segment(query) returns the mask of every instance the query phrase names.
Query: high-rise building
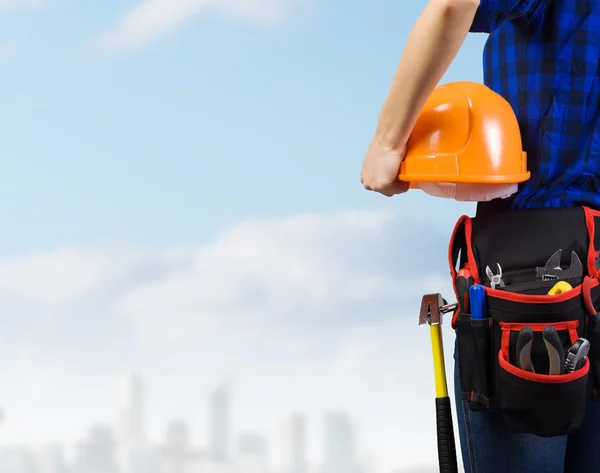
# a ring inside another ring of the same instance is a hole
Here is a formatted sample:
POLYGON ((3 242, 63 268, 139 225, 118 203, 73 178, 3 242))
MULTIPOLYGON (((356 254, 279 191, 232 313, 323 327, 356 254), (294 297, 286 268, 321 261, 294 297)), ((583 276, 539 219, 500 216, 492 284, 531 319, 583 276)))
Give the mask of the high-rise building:
POLYGON ((354 427, 352 422, 348 415, 342 412, 330 412, 326 414, 324 424, 324 436, 322 473, 355 473, 359 470, 356 461, 356 443, 354 427))
POLYGON ((283 473, 308 473, 307 454, 307 444, 306 421, 304 415, 298 413, 294 413, 287 417, 283 422, 281 435, 282 447, 282 461, 283 473))
POLYGON ((120 380, 118 398, 118 442, 119 446, 118 457, 120 468, 123 473, 143 473, 138 466, 144 454, 145 445, 144 418, 144 387, 141 377, 136 373, 129 373, 120 380))
POLYGON ((230 458, 231 434, 231 425, 230 386, 228 382, 223 382, 211 395, 209 401, 209 432, 210 454, 214 461, 228 461, 230 458))

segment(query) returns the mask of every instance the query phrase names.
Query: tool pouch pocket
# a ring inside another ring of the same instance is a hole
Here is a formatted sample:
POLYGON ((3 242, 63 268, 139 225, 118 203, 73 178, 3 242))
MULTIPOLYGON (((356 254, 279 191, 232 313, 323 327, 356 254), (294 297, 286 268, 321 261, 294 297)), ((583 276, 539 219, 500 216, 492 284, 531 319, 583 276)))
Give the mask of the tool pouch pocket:
MULTIPOLYGON (((545 368, 540 374, 519 368, 510 354, 514 351, 515 340, 521 328, 527 326, 533 329, 535 343, 544 346, 540 339, 542 330, 549 325, 554 327, 561 336, 561 342, 565 337, 568 342, 563 345, 566 349, 578 339, 578 321, 569 322, 552 324, 539 323, 535 324, 525 323, 500 323, 501 331, 501 347, 498 353, 498 401, 499 407, 510 429, 515 432, 530 433, 544 437, 566 435, 574 432, 582 423, 586 409, 588 394, 588 377, 590 363, 588 358, 582 367, 571 373, 553 375, 545 373, 545 368)), ((533 354, 533 361, 536 366, 546 365, 547 356, 541 354, 533 354)))
POLYGON ((459 358, 460 384, 467 389, 463 391, 463 396, 469 403, 473 409, 477 409, 490 407, 492 393, 493 379, 493 320, 489 318, 481 320, 472 320, 469 313, 459 313, 456 321, 457 343, 461 357, 459 358))
POLYGON ((457 311, 451 321, 457 335, 457 356, 462 398, 472 410, 495 410, 501 413, 511 431, 547 437, 566 435, 578 429, 585 416, 587 401, 600 396, 600 316, 596 314, 600 305, 600 289, 596 265, 597 249, 600 238, 595 238, 595 220, 600 214, 585 208, 540 209, 511 212, 485 220, 476 218, 462 217, 455 227, 449 250, 449 261, 455 292, 458 269, 466 266, 471 272, 475 283, 485 285, 487 318, 483 320, 472 320, 469 312, 457 311), (584 364, 572 372, 565 371, 564 364, 559 374, 550 374, 550 358, 543 336, 544 329, 550 326, 555 329, 565 355, 577 338, 586 337, 590 343, 590 352, 584 364), (583 265, 583 274, 568 279, 573 289, 561 294, 547 295, 556 281, 536 281, 536 268, 544 266, 548 259, 558 249, 563 249, 561 266, 568 267, 571 253, 575 252, 583 265), (517 340, 522 327, 532 328, 531 359, 533 366, 525 370, 517 358, 517 340), (502 268, 504 286, 492 288, 486 274, 487 265, 495 270, 499 263, 502 268))

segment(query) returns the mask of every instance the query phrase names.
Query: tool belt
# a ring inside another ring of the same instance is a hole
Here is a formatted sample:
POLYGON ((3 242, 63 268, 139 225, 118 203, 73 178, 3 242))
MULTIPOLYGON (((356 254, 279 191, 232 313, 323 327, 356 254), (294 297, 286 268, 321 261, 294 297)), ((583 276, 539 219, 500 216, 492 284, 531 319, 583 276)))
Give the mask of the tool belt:
POLYGON ((457 292, 457 278, 461 269, 470 271, 474 283, 485 286, 486 312, 484 319, 474 320, 469 310, 458 309, 453 315, 452 325, 456 332, 462 397, 473 410, 492 410, 501 412, 510 430, 545 437, 565 435, 576 431, 585 417, 587 400, 600 400, 600 309, 600 289, 597 262, 600 246, 600 212, 586 207, 570 208, 528 209, 472 218, 464 215, 457 222, 449 246, 449 261, 454 290, 459 301, 465 294, 457 292), (590 350, 584 363, 573 371, 550 375, 549 347, 544 340, 546 327, 554 327, 565 354, 581 336, 590 342, 590 350), (523 369, 518 361, 517 343, 524 326, 534 336, 530 346, 533 369, 523 369), (545 267, 574 288, 561 294, 548 295, 558 279, 543 280, 545 267), (581 262, 580 271, 569 271, 570 264, 577 266, 577 261, 581 262), (547 266, 553 254, 555 260, 547 266))

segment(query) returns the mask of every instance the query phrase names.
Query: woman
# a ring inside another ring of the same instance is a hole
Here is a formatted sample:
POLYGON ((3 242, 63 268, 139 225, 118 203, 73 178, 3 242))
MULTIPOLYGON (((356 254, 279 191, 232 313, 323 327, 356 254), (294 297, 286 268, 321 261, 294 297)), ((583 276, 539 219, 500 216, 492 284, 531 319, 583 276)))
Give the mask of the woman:
MULTIPOLYGON (((511 103, 518 119, 532 177, 511 197, 478 203, 477 216, 492 217, 500 212, 516 212, 526 209, 574 208, 584 206, 600 210, 600 69, 598 60, 600 48, 600 0, 430 0, 414 26, 400 61, 390 90, 381 111, 375 134, 365 156, 360 179, 365 188, 389 197, 406 192, 409 184, 397 181, 398 169, 407 149, 406 144, 421 109, 455 57, 469 32, 481 32, 490 34, 484 53, 484 83, 511 103)), ((545 438, 509 432, 500 414, 492 412, 474 412, 460 399, 458 364, 455 369, 456 405, 464 465, 468 473, 571 473, 597 473, 600 468, 600 403, 589 403, 584 423, 575 434, 545 438)))

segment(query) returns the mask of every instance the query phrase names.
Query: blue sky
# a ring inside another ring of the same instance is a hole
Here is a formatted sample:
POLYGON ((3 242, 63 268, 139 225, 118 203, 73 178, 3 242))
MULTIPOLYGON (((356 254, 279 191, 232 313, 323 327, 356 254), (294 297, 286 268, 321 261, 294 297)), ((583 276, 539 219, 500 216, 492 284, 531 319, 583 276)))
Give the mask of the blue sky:
MULTIPOLYGON (((225 0, 210 8, 201 0, 170 0, 79 2, 72 0, 0 0, 0 129, 2 133, 0 187, 0 311, 2 318, 0 374, 11 381, 0 397, 9 423, 0 433, 0 443, 58 441, 72 444, 91 421, 113 421, 110 387, 118 373, 131 367, 144 373, 152 396, 149 424, 155 439, 171 415, 192 416, 197 430, 202 432, 205 412, 198 403, 227 373, 236 378, 237 428, 274 431, 283 410, 301 408, 317 417, 329 407, 348 409, 361 418, 365 448, 386 467, 381 472, 415 463, 435 440, 431 415, 432 376, 429 364, 402 366, 406 350, 429 359, 428 332, 415 326, 416 312, 422 292, 450 292, 445 259, 447 240, 458 215, 474 212, 474 205, 434 198, 418 191, 390 199, 364 190, 359 179, 362 161, 406 38, 425 1, 225 0)), ((481 50, 486 37, 471 35, 443 81, 481 80, 481 50)), ((447 351, 452 349, 452 332, 446 329, 447 351)))
MULTIPOLYGON (((364 191, 358 179, 363 154, 370 139, 379 110, 409 30, 425 2, 357 2, 319 1, 278 22, 264 23, 216 14, 195 15, 136 49, 116 54, 99 54, 92 46, 97 37, 114 26, 135 2, 103 1, 92 7, 88 2, 49 0, 36 7, 0 10, 0 44, 15 45, 14 54, 1 62, 1 116, 3 167, 0 183, 0 202, 5 226, 0 241, 3 254, 73 244, 102 243, 126 240, 150 246, 210 239, 225 227, 244 219, 279 217, 295 213, 408 205, 438 213, 470 211, 472 206, 432 200, 429 196, 412 195, 391 201, 364 191)), ((480 51, 484 37, 472 35, 445 80, 480 80, 480 51)))

